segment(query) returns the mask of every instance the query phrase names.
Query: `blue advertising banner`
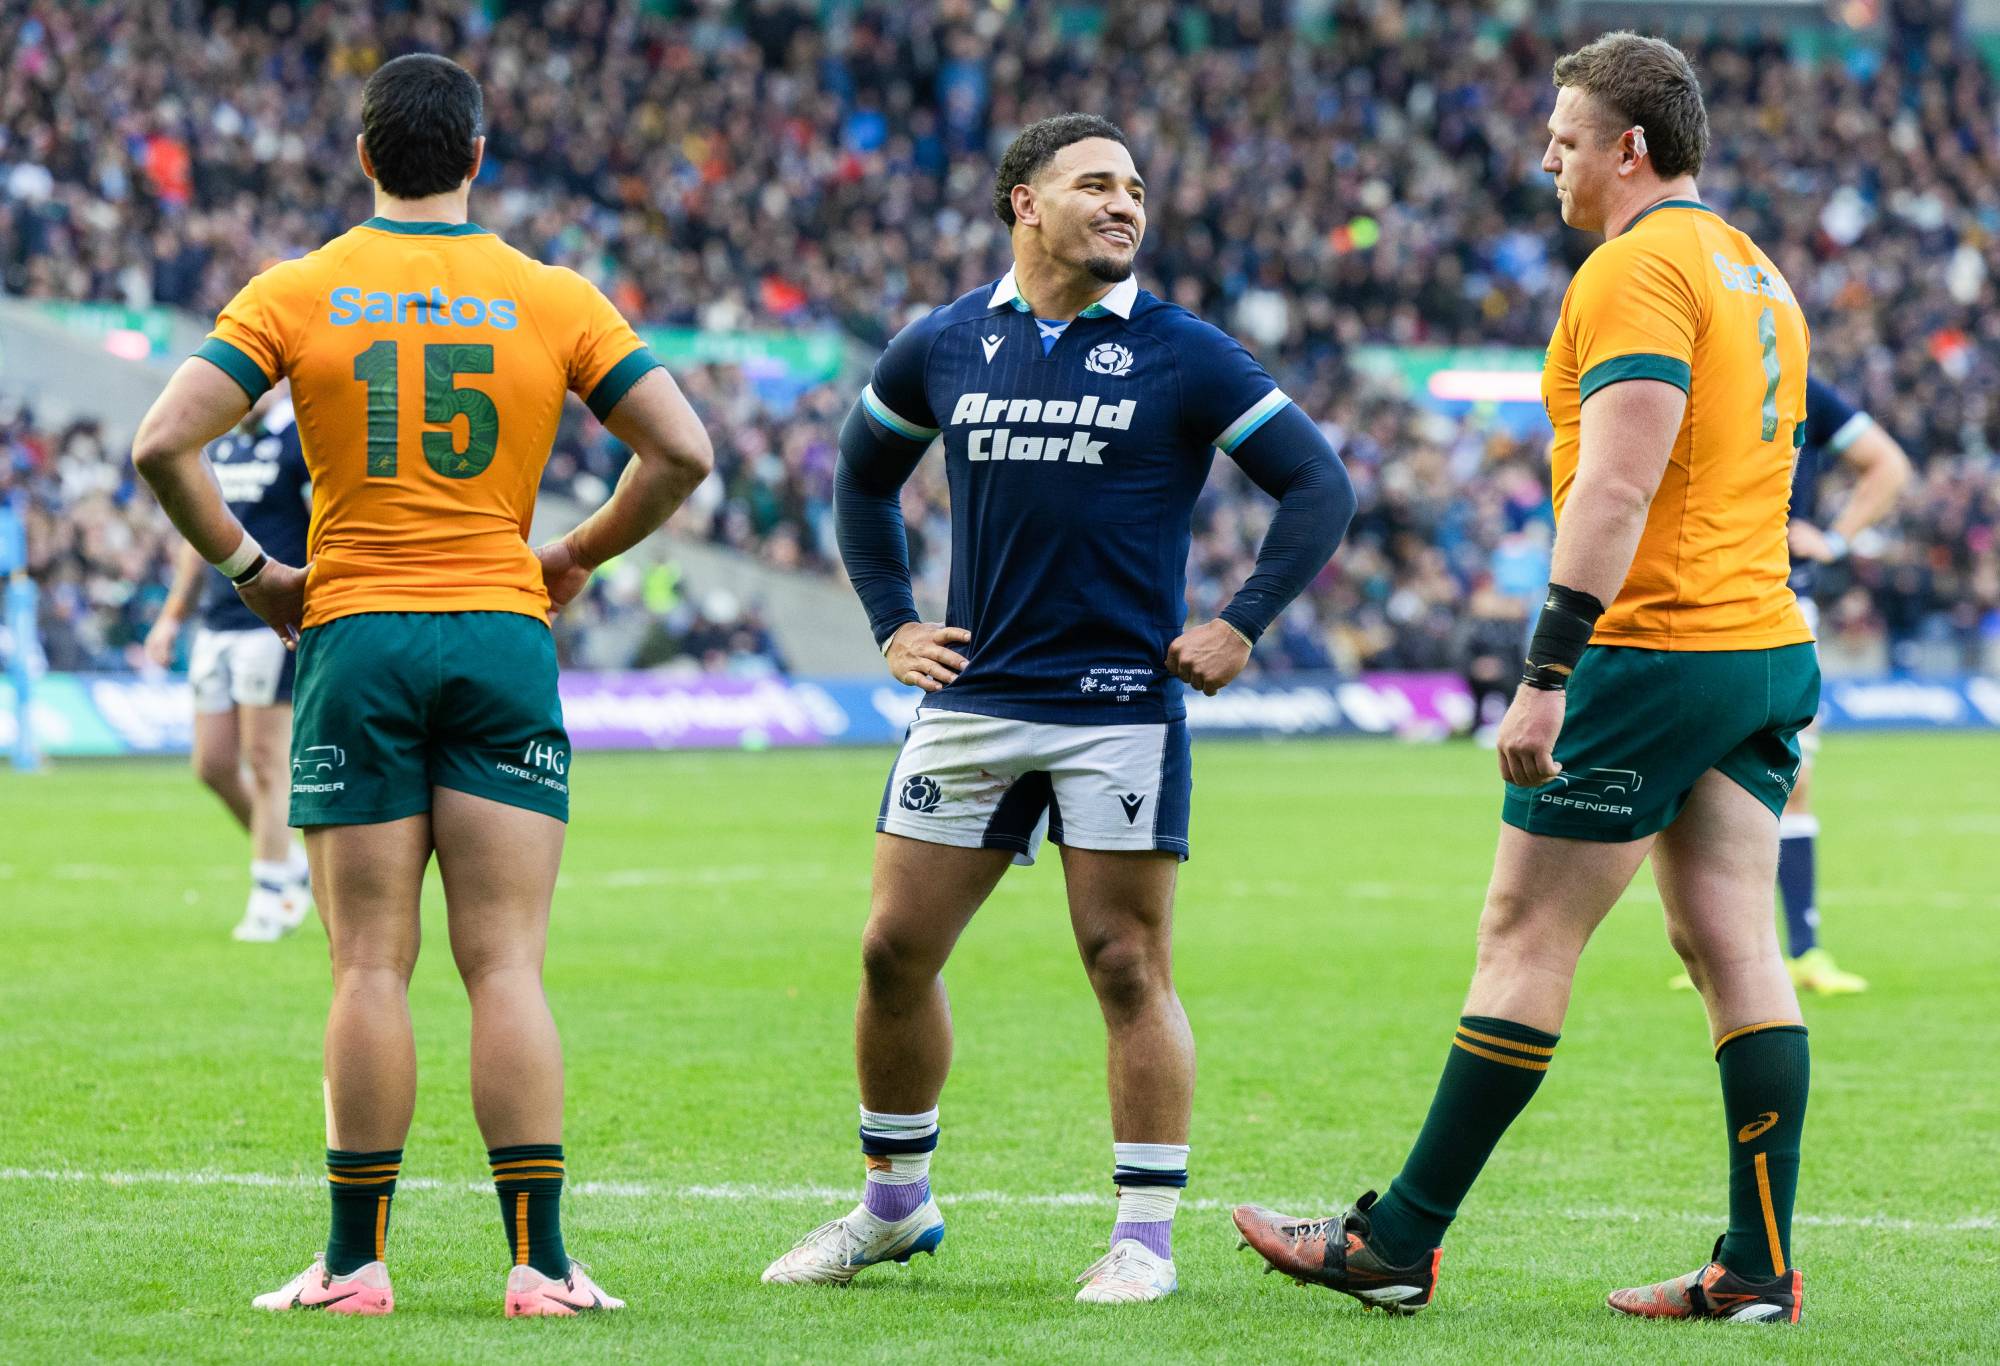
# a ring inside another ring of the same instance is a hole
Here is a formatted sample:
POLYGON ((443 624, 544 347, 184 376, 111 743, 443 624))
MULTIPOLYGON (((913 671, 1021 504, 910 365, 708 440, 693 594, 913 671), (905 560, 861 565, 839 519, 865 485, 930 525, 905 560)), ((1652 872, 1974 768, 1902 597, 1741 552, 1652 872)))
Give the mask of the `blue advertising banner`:
MULTIPOLYGON (((848 678, 748 678, 576 672, 562 676, 562 697, 567 724, 577 749, 653 750, 796 747, 899 743, 921 695, 916 690, 884 681, 848 678)), ((1465 730, 1471 722, 1472 698, 1457 675, 1429 673, 1371 673, 1352 678, 1313 674, 1238 683, 1215 697, 1188 696, 1189 728, 1202 737, 1282 737, 1320 735, 1370 735, 1434 741, 1465 730)), ((180 675, 48 674, 35 681, 31 709, 38 750, 52 757, 186 753, 191 744, 191 697, 180 675)), ((1885 679, 1831 680, 1825 686, 1823 717, 1828 730, 2000 728, 2000 679, 1970 677, 1944 680, 1885 679)), ((13 746, 15 721, 12 686, 0 680, 0 753, 13 746)))

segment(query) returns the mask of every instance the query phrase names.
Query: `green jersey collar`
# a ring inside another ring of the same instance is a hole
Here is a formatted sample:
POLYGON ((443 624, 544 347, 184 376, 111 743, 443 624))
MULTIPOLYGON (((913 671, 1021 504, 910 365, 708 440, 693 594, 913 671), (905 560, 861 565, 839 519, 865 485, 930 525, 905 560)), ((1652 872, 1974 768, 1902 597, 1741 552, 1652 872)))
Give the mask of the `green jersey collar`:
POLYGON ((1631 231, 1637 224, 1656 212, 1667 209, 1692 209, 1713 214, 1717 211, 1709 206, 1698 201, 1686 199, 1669 199, 1650 206, 1633 219, 1620 234, 1631 231))
POLYGON ((491 235, 476 223, 421 222, 394 220, 375 215, 362 223, 361 227, 405 235, 442 236, 460 236, 491 235))

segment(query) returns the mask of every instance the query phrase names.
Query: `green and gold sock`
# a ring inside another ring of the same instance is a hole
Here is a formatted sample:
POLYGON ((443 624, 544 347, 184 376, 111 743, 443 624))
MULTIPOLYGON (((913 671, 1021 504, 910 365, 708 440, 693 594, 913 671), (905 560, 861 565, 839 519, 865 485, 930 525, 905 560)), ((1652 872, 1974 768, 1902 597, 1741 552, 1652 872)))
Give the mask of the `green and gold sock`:
POLYGON ((331 1204, 331 1228, 325 1254, 327 1269, 335 1275, 345 1275, 370 1262, 384 1260, 391 1205, 400 1171, 403 1150, 359 1152, 328 1148, 326 1158, 331 1204))
POLYGON ((1389 1264, 1404 1266, 1440 1243, 1463 1200, 1506 1129, 1526 1106, 1547 1070, 1559 1037, 1515 1022, 1489 1017, 1465 1016, 1461 1019, 1427 1118, 1402 1171, 1370 1212, 1370 1245, 1389 1264))
POLYGON ((1809 1087, 1808 1033, 1802 1023, 1782 1021, 1749 1026, 1726 1034, 1715 1049, 1723 1094, 1729 1149, 1729 1226, 1717 1258, 1732 1272, 1753 1280, 1782 1276, 1790 1267, 1790 1232, 1800 1164, 1801 1138, 1809 1087))
POLYGON ((514 1265, 530 1265, 547 1277, 561 1278, 568 1275, 570 1265, 563 1244, 560 1219, 560 1203, 564 1173, 563 1150, 561 1144, 535 1144, 489 1149, 489 1159, 514 1265))

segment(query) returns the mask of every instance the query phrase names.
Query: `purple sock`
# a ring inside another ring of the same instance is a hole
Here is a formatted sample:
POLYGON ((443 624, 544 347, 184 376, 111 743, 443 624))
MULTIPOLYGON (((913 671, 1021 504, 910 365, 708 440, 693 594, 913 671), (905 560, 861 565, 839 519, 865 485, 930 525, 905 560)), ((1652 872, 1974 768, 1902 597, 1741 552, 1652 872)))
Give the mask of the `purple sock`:
POLYGON ((870 1180, 865 1183, 863 1203, 866 1209, 877 1218, 889 1222, 898 1222, 912 1214, 931 1197, 927 1177, 912 1183, 894 1185, 870 1180))
POLYGON ((1171 1240, 1172 1221, 1157 1221, 1153 1222, 1115 1223, 1109 1241, 1114 1248, 1122 1240, 1131 1239, 1139 1242, 1155 1255, 1165 1260, 1172 1260, 1171 1240))

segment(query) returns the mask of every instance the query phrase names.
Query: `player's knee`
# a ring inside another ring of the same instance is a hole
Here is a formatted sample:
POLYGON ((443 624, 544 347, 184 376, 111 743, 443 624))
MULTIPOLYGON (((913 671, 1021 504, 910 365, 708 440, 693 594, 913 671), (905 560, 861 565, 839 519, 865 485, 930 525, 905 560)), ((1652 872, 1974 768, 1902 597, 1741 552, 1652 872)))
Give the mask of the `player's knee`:
POLYGON ((1698 983, 1703 979, 1706 960, 1700 951, 1697 939, 1683 927, 1670 921, 1667 926, 1667 937, 1670 946, 1686 968, 1690 976, 1698 983))
POLYGON ((539 950, 528 951, 523 948, 509 948, 498 951, 470 953, 455 949, 454 955, 460 977, 470 996, 479 996, 494 993, 541 994, 542 957, 539 950))
POLYGON ((193 755, 192 766, 199 781, 210 789, 220 792, 229 788, 241 781, 240 767, 238 757, 235 753, 219 753, 198 751, 193 755))
POLYGON ((1496 885, 1488 889, 1477 931, 1478 950, 1481 958, 1508 953, 1524 945, 1534 937, 1533 930, 1537 920, 1535 899, 1523 888, 1496 885))
POLYGON ((1162 957, 1143 935, 1129 934, 1108 936, 1083 945, 1083 955, 1087 972, 1101 1006, 1108 1015, 1119 1016, 1139 1013, 1161 992, 1170 989, 1168 974, 1162 957))
POLYGON ((926 955, 906 937, 872 925, 864 931, 861 948, 863 977, 868 990, 877 1000, 894 1000, 926 987, 936 975, 936 969, 926 955))
POLYGON ((334 990, 336 994, 382 995, 404 993, 413 974, 417 953, 415 944, 368 944, 334 947, 332 951, 334 990))
POLYGON ((251 782, 261 791, 275 790, 289 781, 289 757, 286 746, 272 741, 259 741, 249 747, 246 757, 251 782))

